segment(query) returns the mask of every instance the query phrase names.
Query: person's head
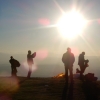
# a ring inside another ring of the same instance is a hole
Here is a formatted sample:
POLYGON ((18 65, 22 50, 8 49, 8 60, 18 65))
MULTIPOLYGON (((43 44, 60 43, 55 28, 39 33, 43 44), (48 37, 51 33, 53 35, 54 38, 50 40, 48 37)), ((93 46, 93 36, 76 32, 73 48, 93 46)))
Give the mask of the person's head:
POLYGON ((12 56, 9 58, 13 59, 13 56, 12 56))
POLYGON ((85 55, 85 52, 82 52, 82 55, 85 55))
POLYGON ((31 54, 31 51, 29 49, 28 54, 31 54))
POLYGON ((67 52, 71 52, 71 48, 68 47, 67 50, 67 52))

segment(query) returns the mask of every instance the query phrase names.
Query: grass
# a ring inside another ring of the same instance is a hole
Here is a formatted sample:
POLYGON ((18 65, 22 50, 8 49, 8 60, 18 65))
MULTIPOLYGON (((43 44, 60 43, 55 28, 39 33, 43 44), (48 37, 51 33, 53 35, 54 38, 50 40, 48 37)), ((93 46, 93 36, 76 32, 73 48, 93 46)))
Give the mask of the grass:
POLYGON ((94 84, 90 83, 83 82, 77 79, 74 79, 74 83, 72 85, 69 81, 68 86, 65 85, 65 81, 64 78, 33 78, 27 79, 24 77, 18 77, 18 79, 16 79, 8 77, 1 77, 0 80, 0 100, 89 100, 89 96, 90 97, 94 96, 95 100, 100 100, 100 81, 93 83, 94 84), (88 95, 91 94, 92 94, 92 96, 88 95), (88 92, 93 91, 90 93, 88 92), (94 85, 95 84, 97 85, 94 85))

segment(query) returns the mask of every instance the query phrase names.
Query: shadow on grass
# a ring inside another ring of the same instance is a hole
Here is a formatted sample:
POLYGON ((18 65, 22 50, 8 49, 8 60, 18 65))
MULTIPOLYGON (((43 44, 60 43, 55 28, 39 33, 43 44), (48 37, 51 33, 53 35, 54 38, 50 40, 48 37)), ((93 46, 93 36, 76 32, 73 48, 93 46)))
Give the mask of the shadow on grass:
POLYGON ((73 100, 73 83, 70 83, 69 85, 69 89, 68 87, 68 83, 66 83, 63 89, 62 98, 62 100, 73 100), (68 94, 67 95, 67 93, 68 93, 68 94))
POLYGON ((97 87, 96 83, 92 82, 88 82, 84 81, 82 86, 85 96, 86 96, 86 100, 100 100, 98 99, 99 95, 98 92, 99 94, 99 89, 97 87))
POLYGON ((24 79, 20 81, 19 80, 19 85, 20 85, 26 81, 28 79, 26 78, 24 79))
POLYGON ((68 96, 67 100, 73 100, 73 83, 70 83, 69 89, 68 96))

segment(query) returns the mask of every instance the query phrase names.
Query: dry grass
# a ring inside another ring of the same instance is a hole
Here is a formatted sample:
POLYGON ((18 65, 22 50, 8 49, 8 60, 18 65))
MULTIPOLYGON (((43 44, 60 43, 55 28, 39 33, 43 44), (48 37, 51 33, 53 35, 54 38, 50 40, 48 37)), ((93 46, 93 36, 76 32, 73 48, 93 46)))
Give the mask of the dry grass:
MULTIPOLYGON (((63 100, 85 100, 89 99, 89 95, 88 91, 90 88, 91 93, 94 92, 92 93, 96 92, 95 97, 98 97, 99 99, 97 100, 100 100, 100 85, 100 81, 99 81, 94 84, 98 84, 96 85, 91 85, 92 86, 88 88, 88 90, 87 91, 87 86, 91 84, 90 82, 88 85, 86 84, 88 83, 83 83, 83 82, 77 79, 74 80, 74 84, 68 83, 68 87, 66 89, 65 82, 64 78, 35 78, 27 79, 23 77, 19 77, 18 79, 14 79, 5 77, 6 78, 0 78, 0 100, 62 100, 62 96, 64 97, 63 100)), ((93 93, 92 95, 94 95, 93 93)), ((96 100, 96 98, 94 99, 96 100)))

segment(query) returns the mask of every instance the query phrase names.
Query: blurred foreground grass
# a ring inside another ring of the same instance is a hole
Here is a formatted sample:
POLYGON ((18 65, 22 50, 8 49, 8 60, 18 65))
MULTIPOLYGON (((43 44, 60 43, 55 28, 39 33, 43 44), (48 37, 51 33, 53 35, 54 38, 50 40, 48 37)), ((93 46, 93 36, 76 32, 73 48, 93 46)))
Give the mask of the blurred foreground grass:
MULTIPOLYGON (((27 79, 24 77, 18 77, 18 79, 7 77, 0 77, 0 100, 62 100, 62 95, 65 84, 65 82, 64 78, 33 78, 27 79)), ((78 80, 79 79, 74 79, 73 89, 71 90, 71 94, 70 93, 70 82, 67 84, 69 84, 68 87, 68 91, 66 92, 66 96, 71 95, 71 96, 72 98, 69 100, 86 100, 87 98, 87 94, 85 94, 84 88, 81 86, 83 85, 82 81, 78 80)), ((98 92, 97 95, 95 96, 98 96, 98 100, 100 100, 100 81, 98 81, 97 83, 96 81, 97 87, 96 91, 95 91, 93 87, 94 92, 98 92), (98 89, 98 91, 97 90, 98 89)), ((68 100, 67 98, 66 100, 68 100)))

